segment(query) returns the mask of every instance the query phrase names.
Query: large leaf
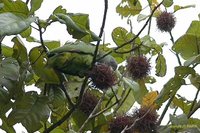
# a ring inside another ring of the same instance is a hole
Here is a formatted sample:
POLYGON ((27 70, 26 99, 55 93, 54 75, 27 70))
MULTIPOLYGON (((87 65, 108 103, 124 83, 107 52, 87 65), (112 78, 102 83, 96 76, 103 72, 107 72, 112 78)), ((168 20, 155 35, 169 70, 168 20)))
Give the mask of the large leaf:
POLYGON ((175 67, 175 75, 181 78, 184 78, 190 74, 194 76, 195 74, 195 70, 192 68, 185 66, 177 66, 179 67, 175 67))
POLYGON ((50 112, 49 108, 47 104, 48 100, 46 97, 42 96, 38 96, 36 92, 28 92, 20 99, 15 101, 15 106, 11 112, 8 117, 8 121, 9 125, 13 125, 17 123, 21 122, 23 126, 27 129, 28 132, 34 132, 41 128, 42 126, 42 122, 46 122, 49 116, 50 112))
POLYGON ((192 23, 191 23, 189 28, 188 29, 186 33, 189 34, 195 35, 196 36, 200 36, 200 21, 192 21, 192 23))
MULTIPOLYGON (((125 43, 132 39, 134 36, 132 33, 128 32, 125 28, 121 27, 119 27, 115 28, 112 32, 112 38, 114 42, 115 42, 117 46, 120 46, 125 43)), ((123 47, 124 52, 125 50, 127 51, 131 49, 131 45, 134 45, 132 44, 128 44, 130 45, 125 45, 127 46, 123 47)))
POLYGON ((156 68, 155 66, 156 70, 156 75, 162 77, 166 75, 167 69, 166 61, 163 55, 162 54, 158 54, 158 56, 156 60, 156 68))
POLYGON ((178 125, 176 126, 181 125, 186 125, 188 123, 188 119, 186 114, 182 114, 177 116, 170 115, 170 120, 173 126, 174 125, 178 125))
MULTIPOLYGON (((117 113, 122 114, 120 113, 124 113, 128 111, 129 111, 135 102, 134 94, 131 92, 131 88, 127 87, 126 89, 125 96, 128 96, 124 98, 127 98, 125 99, 120 99, 124 102, 123 103, 118 110, 117 113)), ((121 96, 122 94, 122 92, 124 88, 120 88, 119 90, 118 88, 118 95, 121 96)))
POLYGON ((3 4, 3 8, 0 9, 0 13, 3 13, 8 12, 12 13, 16 15, 27 17, 28 17, 28 14, 29 10, 27 6, 23 1, 19 0, 15 1, 9 0, 1 0, 1 1, 3 4))
POLYGON ((59 22, 65 24, 67 26, 67 30, 70 35, 72 35, 73 38, 82 40, 83 41, 87 42, 96 41, 100 40, 100 38, 91 31, 90 32, 89 22, 89 18, 87 14, 64 14, 58 13, 60 14, 56 14, 55 16, 59 22))
POLYGON ((123 17, 134 16, 140 13, 141 9, 142 11, 142 5, 141 7, 140 1, 137 1, 135 4, 135 0, 123 0, 116 8, 116 12, 118 13, 123 17))
POLYGON ((177 77, 173 77, 175 78, 172 78, 166 83, 158 96, 158 99, 157 97, 156 102, 158 105, 162 105, 162 103, 163 103, 169 98, 174 95, 185 82, 182 78, 177 77))
POLYGON ((163 3, 164 6, 167 7, 171 7, 169 6, 173 5, 173 0, 164 0, 163 3))
POLYGON ((28 57, 27 50, 23 43, 20 39, 19 37, 15 37, 11 40, 14 42, 13 51, 13 58, 15 58, 20 64, 24 62, 28 62, 28 57))
POLYGON ((48 93, 50 101, 49 104, 49 106, 53 112, 54 113, 57 115, 61 115, 60 116, 64 113, 65 113, 66 109, 67 101, 64 93, 58 86, 54 85, 48 85, 48 89, 49 89, 48 93))
POLYGON ((31 7, 29 15, 30 13, 31 15, 37 10, 40 8, 43 1, 44 0, 31 0, 31 7))
POLYGON ((8 124, 7 119, 5 116, 2 118, 1 117, 2 122, 2 126, 1 124, 0 129, 2 129, 8 133, 16 133, 13 127, 14 126, 9 126, 9 122, 8 124))
POLYGON ((0 111, 0 117, 1 119, 4 114, 5 116, 5 113, 11 108, 10 104, 11 106, 10 102, 11 104, 10 98, 11 98, 7 90, 6 90, 2 87, 0 87, 0 108, 1 106, 0 111))
POLYGON ((182 57, 182 58, 186 60, 194 56, 197 56, 198 55, 200 51, 199 46, 200 48, 200 38, 198 36, 190 34, 186 34, 182 36, 176 41, 174 46, 172 47, 175 52, 180 53, 180 54, 182 57))
POLYGON ((21 32, 30 26, 30 25, 35 19, 35 17, 31 17, 25 18, 18 16, 15 15, 11 13, 4 13, 0 14, 0 36, 9 35, 13 35, 17 34, 21 32))
POLYGON ((198 63, 199 65, 200 61, 200 54, 196 55, 198 56, 194 56, 186 60, 184 63, 185 66, 188 66, 198 63))
POLYGON ((155 38, 154 40, 151 36, 147 35, 143 37, 142 36, 141 41, 144 43, 142 43, 144 47, 140 47, 140 52, 144 54, 151 53, 152 55, 161 54, 162 54, 162 47, 161 43, 160 45, 156 43, 155 38))
POLYGON ((3 85, 4 85, 5 81, 6 80, 10 80, 15 81, 19 80, 19 67, 18 63, 15 59, 11 58, 6 58, 0 62, 0 84, 3 85))
POLYGON ((14 50, 10 47, 2 44, 1 46, 2 50, 2 53, 4 57, 12 57, 13 51, 14 50))
POLYGON ((173 104, 178 107, 186 114, 188 114, 190 112, 191 104, 192 106, 191 102, 190 102, 184 98, 179 96, 180 97, 175 97, 173 100, 173 104))
POLYGON ((44 82, 48 83, 52 83, 57 84, 59 83, 59 79, 58 77, 52 68, 47 68, 46 65, 47 62, 46 61, 47 58, 41 47, 36 47, 32 49, 31 50, 29 54, 29 56, 30 62, 34 71, 44 82))

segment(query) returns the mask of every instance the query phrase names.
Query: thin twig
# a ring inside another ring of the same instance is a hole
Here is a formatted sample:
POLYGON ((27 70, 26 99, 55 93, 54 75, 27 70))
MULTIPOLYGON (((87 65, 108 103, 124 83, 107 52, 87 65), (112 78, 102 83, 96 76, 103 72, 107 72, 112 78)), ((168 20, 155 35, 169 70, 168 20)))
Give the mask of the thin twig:
POLYGON ((40 37, 40 41, 41 45, 42 46, 45 53, 49 52, 48 51, 44 43, 42 34, 43 34, 41 25, 40 24, 40 20, 38 20, 38 24, 37 22, 38 26, 38 28, 40 37))
POLYGON ((116 100, 116 101, 120 101, 119 100, 115 92, 111 86, 111 89, 113 93, 116 100))
POLYGON ((200 100, 199 100, 195 107, 193 109, 188 115, 187 117, 190 118, 196 111, 197 110, 200 108, 200 100))
POLYGON ((176 93, 172 95, 168 101, 168 102, 165 107, 158 121, 159 126, 160 125, 169 107, 174 98, 176 93))
POLYGON ((200 91, 200 87, 199 87, 196 93, 195 97, 193 101, 188 115, 188 119, 191 115, 189 115, 190 114, 192 114, 190 112, 192 112, 195 105, 195 101, 196 102, 200 91))
POLYGON ((26 0, 26 1, 27 6, 30 0, 26 0))
MULTIPOLYGON (((179 56, 176 52, 175 55, 176 55, 179 65, 182 66, 182 64, 179 56)), ((173 36, 171 32, 172 31, 169 32, 171 39, 171 40, 174 46, 175 42, 173 36)))
POLYGON ((142 119, 151 111, 152 111, 153 108, 150 108, 146 111, 148 112, 144 112, 146 113, 141 117, 136 119, 130 127, 126 126, 122 131, 121 133, 125 133, 128 129, 129 130, 134 127, 134 126, 137 122, 138 121, 142 119))
POLYGON ((123 99, 118 105, 115 109, 113 113, 114 115, 116 113, 123 104, 129 95, 131 91, 131 89, 129 89, 127 93, 123 99))
POLYGON ((46 129, 43 133, 48 133, 55 129, 55 128, 59 126, 65 121, 68 119, 69 119, 69 118, 73 112, 77 109, 81 102, 84 92, 85 89, 87 84, 88 78, 89 77, 85 77, 85 78, 81 87, 81 91, 80 92, 79 97, 76 104, 65 114, 62 118, 52 125, 46 129))
POLYGON ((136 46, 131 49, 127 51, 119 52, 121 51, 115 51, 115 53, 120 54, 124 54, 132 52, 138 49, 142 46, 142 42, 137 46, 136 46))
POLYGON ((152 11, 149 17, 143 26, 140 30, 135 36, 136 37, 134 37, 130 40, 129 41, 124 43, 115 49, 116 50, 117 50, 127 45, 128 44, 129 44, 139 37, 139 36, 143 31, 146 27, 151 19, 155 11, 156 11, 159 6, 160 8, 161 3, 162 4, 164 0, 161 0, 163 1, 159 3, 152 11))
POLYGON ((86 124, 88 123, 91 118, 93 118, 93 115, 97 110, 101 104, 101 103, 103 100, 106 93, 104 91, 103 94, 95 107, 89 116, 82 125, 78 132, 81 133, 82 133, 83 130, 86 124))
MULTIPOLYGON (((99 35, 99 38, 101 38, 103 34, 106 20, 107 13, 108 7, 108 0, 104 0, 104 7, 105 5, 103 19, 102 24, 99 35)), ((100 39, 97 43, 94 53, 92 64, 92 68, 93 67, 96 61, 97 56, 100 43, 100 39)))
POLYGON ((163 1, 157 5, 152 11, 152 12, 147 20, 143 26, 137 34, 130 40, 117 47, 110 51, 105 54, 96 60, 98 61, 109 55, 113 52, 115 52, 119 49, 127 45, 128 44, 129 44, 136 40, 146 27, 148 24, 155 11, 156 11, 159 6, 160 8, 160 6, 163 2, 165 0, 161 0, 163 1))
POLYGON ((117 101, 114 103, 108 107, 107 107, 99 112, 93 115, 92 115, 91 119, 96 117, 100 115, 108 110, 114 106, 119 102, 117 101))

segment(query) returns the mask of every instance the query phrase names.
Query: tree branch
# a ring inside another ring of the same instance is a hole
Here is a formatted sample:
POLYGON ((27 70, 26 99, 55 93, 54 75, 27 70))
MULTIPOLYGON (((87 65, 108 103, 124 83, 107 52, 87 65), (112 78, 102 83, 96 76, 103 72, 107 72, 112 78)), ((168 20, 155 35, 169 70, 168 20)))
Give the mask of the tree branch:
POLYGON ((89 121, 92 117, 93 119, 93 115, 97 110, 101 104, 101 103, 103 100, 106 93, 104 91, 103 94, 95 107, 89 116, 82 125, 78 132, 81 133, 82 133, 85 126, 89 121))
MULTIPOLYGON (((179 65, 182 66, 182 65, 179 55, 177 53, 173 53, 176 55, 179 65)), ((174 46, 175 42, 173 36, 171 32, 172 31, 169 32, 171 39, 171 40, 174 46)))
POLYGON ((133 43, 131 42, 135 41, 135 38, 136 40, 146 27, 151 19, 151 18, 156 10, 157 10, 158 6, 159 8, 160 6, 163 2, 165 0, 161 0, 163 1, 159 3, 152 11, 152 12, 147 20, 143 26, 140 30, 135 36, 136 37, 134 37, 130 40, 127 42, 126 42, 119 46, 108 52, 101 57, 96 60, 98 61, 102 59, 113 52, 115 52, 119 49, 127 45, 128 44, 133 43))
MULTIPOLYGON (((106 20, 107 13, 108 7, 108 0, 104 0, 104 6, 105 6, 103 18, 102 24, 99 35, 99 38, 101 38, 103 34, 106 20)), ((94 53, 92 64, 92 68, 93 67, 96 61, 97 56, 100 43, 100 39, 97 43, 94 53)))
POLYGON ((193 113, 192 114, 193 110, 193 109, 195 105, 195 103, 198 97, 200 90, 200 86, 197 91, 194 99, 191 106, 188 116, 188 119, 193 113))
POLYGON ((41 45, 42 46, 45 53, 49 52, 48 51, 44 43, 42 34, 43 34, 41 25, 40 24, 40 20, 38 20, 38 23, 37 23, 40 37, 40 41, 41 45))
POLYGON ((160 117, 158 121, 158 125, 160 125, 169 107, 174 98, 176 93, 172 95, 168 101, 168 102, 165 107, 161 115, 160 116, 160 117))

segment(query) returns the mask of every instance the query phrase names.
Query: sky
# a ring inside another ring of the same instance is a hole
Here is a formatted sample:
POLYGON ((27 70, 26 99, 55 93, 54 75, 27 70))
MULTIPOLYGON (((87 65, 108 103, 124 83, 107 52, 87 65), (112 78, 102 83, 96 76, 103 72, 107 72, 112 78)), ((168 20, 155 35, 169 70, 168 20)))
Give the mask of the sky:
MULTIPOLYGON (((77 13, 84 13, 89 14, 90 22, 90 29, 98 35, 100 30, 103 15, 104 5, 104 0, 44 0, 42 7, 35 14, 42 19, 47 19, 52 12, 57 6, 61 5, 68 10, 66 12, 77 13)), ((174 3, 183 6, 196 4, 196 8, 192 8, 181 10, 175 13, 176 21, 176 25, 172 32, 175 40, 185 33, 190 24, 192 20, 199 20, 198 15, 200 12, 200 4, 199 0, 174 0, 174 3)), ((152 22, 151 36, 156 39, 157 43, 162 43, 164 40, 168 44, 165 48, 165 54, 168 67, 168 71, 166 77, 162 78, 157 78, 158 83, 151 86, 151 89, 161 91, 162 87, 173 75, 173 69, 174 65, 177 65, 177 61, 174 55, 169 50, 172 46, 169 35, 165 33, 160 32, 156 27, 155 18, 152 22)), ((130 27, 127 23, 126 19, 121 19, 121 17, 116 13, 115 8, 119 4, 121 0, 109 0, 109 5, 106 23, 105 30, 104 28, 105 36, 105 42, 114 45, 111 35, 112 30, 117 27, 123 27, 129 31, 130 27)), ((66 27, 58 23, 54 23, 53 25, 48 28, 43 37, 46 40, 60 40, 63 45, 66 41, 71 41, 71 38, 66 31, 66 27)), ((192 101, 197 90, 190 86, 192 88, 181 88, 178 93, 181 94, 192 101)), ((137 24, 136 17, 132 17, 131 19, 133 23, 133 32, 136 34, 140 29, 143 25, 145 21, 137 24)), ((18 123, 15 127, 17 133, 21 133, 22 131, 27 132, 18 123)), ((33 35, 39 39, 39 34, 33 31, 33 35)), ((29 50, 36 45, 32 43, 31 47, 29 44, 28 48, 29 50)), ((148 32, 145 30, 140 37, 144 36, 148 32)), ((9 42, 9 38, 6 38, 4 42, 9 42)), ((167 122, 167 114, 163 122, 167 122)), ((32 87, 28 87, 29 90, 36 89, 32 87)), ((200 111, 194 115, 196 118, 200 111)), ((168 114, 172 112, 172 110, 168 110, 168 114)), ((148 14, 147 10, 142 12, 148 14)), ((143 1, 145 5, 148 3, 143 1)), ((170 8, 169 11, 173 11, 170 8)), ((198 72, 200 69, 198 67, 198 72)), ((180 114, 182 112, 179 110, 180 114)), ((154 72, 151 73, 154 74, 154 72)))

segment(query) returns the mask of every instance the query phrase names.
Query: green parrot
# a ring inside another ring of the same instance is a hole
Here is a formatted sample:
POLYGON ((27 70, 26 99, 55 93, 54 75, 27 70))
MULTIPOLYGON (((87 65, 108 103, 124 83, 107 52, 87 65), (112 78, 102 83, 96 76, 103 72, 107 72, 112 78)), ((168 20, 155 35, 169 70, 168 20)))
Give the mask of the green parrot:
MULTIPOLYGON (((90 44, 85 43, 81 41, 77 41, 79 42, 69 43, 67 43, 61 47, 57 48, 52 50, 47 53, 48 57, 48 59, 47 66, 49 67, 53 67, 53 68, 66 74, 83 77, 88 71, 91 67, 91 64, 92 62, 95 49, 95 46, 90 44)), ((104 63, 112 67, 114 71, 117 67, 117 63, 114 58, 110 55, 109 55, 96 62, 99 63, 104 63)), ((106 52, 100 51, 97 54, 97 59, 102 57, 105 53, 106 52)))

